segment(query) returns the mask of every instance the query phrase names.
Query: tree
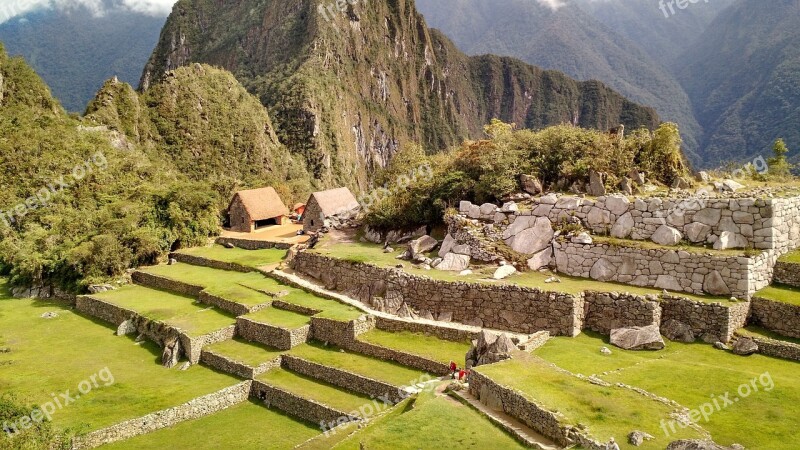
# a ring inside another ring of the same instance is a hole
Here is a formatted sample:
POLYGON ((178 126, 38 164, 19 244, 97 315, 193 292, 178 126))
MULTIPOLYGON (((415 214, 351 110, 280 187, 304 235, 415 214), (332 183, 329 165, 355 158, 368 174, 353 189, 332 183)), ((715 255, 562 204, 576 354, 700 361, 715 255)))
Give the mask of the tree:
POLYGON ((791 176, 792 165, 788 161, 786 156, 789 151, 783 139, 777 139, 774 144, 773 149, 774 157, 768 160, 769 172, 769 176, 772 178, 781 179, 785 179, 791 176))

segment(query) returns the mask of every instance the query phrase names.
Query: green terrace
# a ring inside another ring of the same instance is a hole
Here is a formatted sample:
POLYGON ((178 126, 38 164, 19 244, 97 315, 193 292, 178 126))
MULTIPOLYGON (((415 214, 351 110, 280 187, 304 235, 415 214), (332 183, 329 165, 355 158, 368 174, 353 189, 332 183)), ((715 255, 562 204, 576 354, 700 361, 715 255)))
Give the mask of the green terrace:
MULTIPOLYGON (((729 393, 729 399, 740 399, 719 409, 698 424, 712 435, 713 439, 721 445, 741 444, 748 448, 786 448, 786 443, 796 441, 797 417, 800 417, 800 387, 797 383, 797 362, 757 355, 742 357, 702 344, 684 344, 669 341, 665 350, 657 352, 632 352, 609 346, 607 338, 594 335, 584 334, 574 338, 555 337, 534 354, 571 372, 597 376, 610 383, 625 383, 677 402, 686 408, 697 409, 716 398, 720 399, 729 393), (612 355, 603 355, 599 350, 604 345, 612 349, 612 355), (746 397, 739 392, 750 393, 746 397)), ((558 399, 558 408, 565 413, 570 402, 600 402, 607 398, 615 401, 617 405, 607 405, 602 408, 624 408, 643 414, 640 424, 631 429, 643 429, 653 435, 663 437, 665 432, 659 428, 659 418, 647 415, 643 402, 634 405, 616 393, 590 393, 577 391, 569 392, 571 400, 558 398, 558 392, 549 392, 558 386, 542 378, 526 386, 521 386, 522 390, 539 400, 558 399)), ((499 382, 504 378, 510 383, 528 376, 529 371, 500 364, 482 370, 499 382)), ((604 410, 595 417, 584 411, 577 415, 594 431, 596 422, 600 430, 613 430, 613 424, 605 422, 609 412, 604 410)), ((625 436, 629 430, 619 427, 616 436, 625 436)))
POLYGON ((755 294, 755 297, 773 301, 785 303, 793 305, 800 306, 800 288, 793 287, 775 284, 767 287, 755 294))
POLYGON ((292 349, 289 354, 318 364, 350 372, 359 375, 391 384, 398 387, 403 387, 412 385, 425 375, 425 372, 409 368, 393 362, 384 361, 380 359, 355 353, 348 352, 334 347, 325 347, 322 343, 313 342, 308 344, 301 345, 292 349))
POLYGON ((179 424, 175 426, 104 447, 110 450, 135 450, 149 448, 184 448, 188 446, 196 450, 211 450, 233 447, 243 450, 260 450, 264 449, 277 450, 292 448, 320 434, 318 426, 300 421, 273 409, 269 409, 253 401, 249 401, 209 416, 179 424))
POLYGON ((222 329, 235 323, 235 318, 225 312, 200 304, 193 298, 161 290, 135 285, 128 285, 116 290, 100 293, 92 296, 107 302, 136 312, 142 316, 152 320, 160 321, 179 329, 194 337, 204 335, 222 329))
POLYGON ((493 365, 478 367, 478 371, 500 384, 515 390, 528 399, 551 411, 563 414, 562 424, 580 428, 596 440, 606 442, 613 436, 623 448, 633 448, 628 446, 625 437, 634 430, 644 431, 656 438, 637 448, 657 450, 665 449, 669 442, 680 439, 698 439, 703 437, 701 433, 690 428, 676 427, 676 432, 667 438, 661 427, 662 421, 669 421, 673 408, 645 397, 631 390, 615 386, 600 386, 558 370, 539 358, 529 356, 528 358, 507 360, 493 365))
POLYGON ((786 336, 780 334, 755 325, 750 325, 737 331, 736 334, 740 336, 769 339, 800 345, 800 339, 786 336))
POLYGON ((470 347, 470 342, 456 342, 440 339, 436 337, 420 333, 405 332, 390 332, 378 329, 374 329, 358 336, 359 340, 391 349, 427 358, 447 365, 451 361, 456 361, 460 365, 464 363, 464 358, 470 347))
POLYGON ((326 436, 322 435, 299 447, 304 450, 329 450, 391 449, 406 450, 433 449, 519 449, 524 447, 499 428, 493 425, 480 413, 448 396, 436 396, 433 392, 424 391, 416 398, 406 400, 384 414, 374 418, 361 428, 354 424, 348 425, 337 433, 326 436))
POLYGON ((202 366, 194 366, 185 371, 164 369, 160 364, 161 351, 156 344, 149 342, 135 343, 132 338, 114 336, 115 328, 76 313, 60 304, 30 299, 10 299, 4 290, 0 294, 0 341, 11 350, 7 353, 0 353, 0 393, 13 392, 17 401, 22 404, 41 405, 52 400, 53 396, 70 391, 74 396, 80 383, 95 376, 99 384, 91 392, 53 414, 52 419, 55 426, 62 429, 69 428, 80 433, 95 430, 159 410, 179 405, 190 400, 236 384, 238 380, 226 374, 216 372, 202 366), (47 312, 57 313, 57 318, 47 319, 40 317, 47 312), (113 379, 113 383, 103 382, 113 379))
POLYGON ((258 377, 257 379, 269 385, 294 394, 300 397, 312 400, 346 413, 357 411, 362 406, 372 402, 371 397, 346 391, 327 383, 282 369, 273 369, 258 377))
POLYGON ((244 266, 255 268, 276 264, 281 262, 284 258, 287 251, 275 249, 249 250, 238 248, 230 249, 220 245, 215 245, 208 247, 201 247, 185 249, 178 251, 178 253, 222 262, 238 264, 244 266))
MULTIPOLYGON (((355 263, 365 263, 384 268, 392 268, 401 262, 405 271, 411 274, 449 282, 465 282, 494 285, 499 284, 511 284, 548 291, 577 295, 586 291, 629 293, 639 295, 655 295, 661 297, 663 290, 652 288, 634 286, 620 283, 604 282, 589 279, 560 275, 555 275, 561 282, 545 282, 555 274, 549 272, 530 271, 516 274, 504 280, 493 280, 492 276, 497 266, 473 264, 471 268, 474 274, 462 276, 457 273, 437 270, 426 270, 415 267, 406 261, 401 261, 396 258, 405 250, 400 246, 391 253, 384 253, 382 245, 358 242, 352 243, 334 243, 326 240, 315 251, 319 254, 355 263)), ((730 304, 731 298, 697 295, 677 291, 674 295, 700 302, 730 304)), ((429 257, 435 258, 436 249, 429 257)))
POLYGON ((216 354, 218 354, 251 367, 256 367, 260 365, 274 360, 285 352, 257 343, 250 342, 239 338, 214 344, 204 347, 204 350, 209 350, 216 354))
POLYGON ((304 326, 310 324, 310 317, 293 312, 274 308, 266 308, 259 311, 242 316, 244 318, 260 323, 288 330, 293 330, 304 326))
POLYGON ((333 300, 325 299, 284 284, 274 279, 257 272, 247 273, 236 272, 179 263, 174 265, 162 265, 143 268, 143 272, 164 277, 169 279, 203 287, 207 293, 238 303, 250 306, 259 305, 277 300, 322 312, 317 316, 344 321, 349 321, 359 317, 363 314, 356 308, 333 300))
POLYGON ((779 259, 779 262, 794 264, 800 264, 800 250, 796 250, 796 251, 789 253, 785 255, 779 259))

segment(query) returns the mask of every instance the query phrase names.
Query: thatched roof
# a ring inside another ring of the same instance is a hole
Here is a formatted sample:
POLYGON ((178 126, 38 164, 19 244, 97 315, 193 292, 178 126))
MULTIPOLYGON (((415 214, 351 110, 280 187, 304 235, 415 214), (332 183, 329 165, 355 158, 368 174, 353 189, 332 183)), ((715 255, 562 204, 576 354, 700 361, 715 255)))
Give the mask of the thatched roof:
POLYGON ((314 200, 317 202, 323 214, 327 217, 341 214, 350 213, 355 210, 360 208, 360 205, 351 191, 347 187, 318 192, 313 193, 308 201, 309 205, 314 200))
POLYGON ((280 198, 274 188, 270 187, 257 189, 240 191, 235 194, 231 202, 231 206, 238 198, 253 221, 264 220, 282 216, 288 215, 289 211, 287 207, 280 198))

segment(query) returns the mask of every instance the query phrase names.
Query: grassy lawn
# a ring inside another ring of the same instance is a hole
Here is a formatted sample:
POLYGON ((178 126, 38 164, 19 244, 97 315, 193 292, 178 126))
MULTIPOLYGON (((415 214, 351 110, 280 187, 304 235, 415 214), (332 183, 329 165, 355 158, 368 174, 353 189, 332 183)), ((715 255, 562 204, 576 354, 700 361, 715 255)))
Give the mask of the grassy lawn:
POLYGON ((730 392, 730 399, 742 397, 733 404, 713 413, 707 422, 701 419, 700 425, 712 434, 715 440, 722 445, 741 444, 748 448, 786 448, 785 443, 795 441, 795 431, 800 413, 800 386, 797 382, 798 363, 757 355, 745 358, 714 349, 711 345, 668 343, 668 351, 649 353, 629 352, 613 347, 611 357, 603 355, 598 350, 606 342, 599 338, 590 336, 580 336, 575 339, 556 337, 538 351, 538 355, 569 370, 586 374, 616 369, 618 370, 600 377, 612 383, 621 382, 641 388, 676 401, 687 408, 695 409, 715 398, 720 398, 730 392), (745 397, 736 392, 742 384, 750 384, 754 380, 760 391, 745 397), (774 382, 774 389, 766 389, 774 382), (742 423, 749 423, 749 427, 742 427, 742 423))
POLYGON ((526 448, 474 410, 446 396, 438 396, 429 392, 423 392, 416 398, 403 403, 389 413, 374 420, 361 430, 349 436, 344 431, 329 437, 321 437, 300 448, 309 450, 316 449, 329 449, 358 450, 362 448, 371 449, 392 449, 407 450, 430 449, 519 449, 526 448))
POLYGON ((757 297, 769 300, 800 306, 800 288, 796 288, 780 285, 771 285, 760 291, 755 294, 755 297, 757 297))
POLYGON ((748 336, 760 338, 765 338, 787 342, 796 344, 800 344, 800 339, 785 336, 755 325, 751 325, 737 331, 737 334, 744 336, 748 336))
POLYGON ((644 431, 657 438, 638 447, 644 449, 664 449, 670 441, 685 438, 700 438, 700 433, 689 428, 683 429, 677 427, 676 433, 668 438, 660 428, 661 420, 668 420, 672 408, 624 388, 599 386, 555 370, 543 360, 535 357, 529 357, 524 360, 516 359, 478 368, 479 371, 499 383, 519 391, 526 397, 535 401, 549 409, 563 414, 567 423, 574 426, 585 425, 589 434, 599 441, 606 442, 613 436, 622 448, 634 448, 627 444, 627 436, 631 431, 638 430, 644 431))
POLYGON ((800 264, 800 250, 786 254, 778 260, 781 262, 795 264, 800 264))
POLYGON ((273 369, 257 378, 270 385, 295 394, 301 397, 313 400, 346 413, 357 411, 361 406, 372 402, 370 397, 350 392, 326 383, 282 369, 273 369))
POLYGON ((301 290, 285 285, 274 279, 267 277, 260 273, 243 273, 227 271, 179 263, 171 266, 163 265, 145 268, 143 271, 176 280, 204 287, 208 293, 239 303, 252 306, 272 301, 274 298, 262 292, 275 293, 288 292, 288 295, 278 298, 282 301, 321 311, 320 317, 325 317, 337 320, 349 321, 359 317, 363 314, 357 309, 339 302, 318 297, 301 290))
MULTIPOLYGON (((555 292, 578 294, 588 290, 603 292, 623 292, 641 295, 655 294, 660 297, 664 290, 633 286, 620 283, 602 282, 589 279, 559 275, 560 283, 544 283, 554 274, 547 272, 526 272, 517 274, 501 281, 490 279, 497 267, 474 264, 471 268, 473 275, 461 276, 456 273, 436 270, 426 270, 414 268, 409 262, 396 260, 403 250, 400 245, 393 253, 384 253, 381 245, 366 243, 340 243, 324 242, 316 251, 320 254, 356 263, 366 263, 386 268, 402 263, 405 271, 413 275, 424 276, 439 280, 453 282, 467 282, 483 284, 511 284, 555 292)), ((730 303, 730 297, 717 297, 698 295, 680 292, 676 294, 696 301, 730 303)))
POLYGON ((226 327, 235 324, 235 319, 226 313, 198 303, 193 298, 159 290, 136 285, 129 285, 113 291, 107 291, 93 296, 125 308, 133 310, 145 317, 167 323, 184 331, 191 336, 200 336, 226 327))
POLYGON ((257 312, 242 316, 257 322, 285 329, 292 330, 302 327, 310 323, 310 317, 293 312, 288 311, 275 308, 266 308, 257 312))
POLYGON ((211 450, 234 447, 238 449, 256 450, 265 449, 278 450, 292 448, 312 438, 320 433, 319 429, 313 425, 305 423, 251 401, 243 403, 206 417, 182 423, 171 428, 158 431, 105 447, 109 450, 135 450, 149 448, 191 448, 197 450, 211 450))
POLYGON ((423 357, 446 364, 455 360, 459 365, 463 365, 465 356, 470 347, 470 342, 456 342, 440 339, 436 337, 419 333, 403 332, 388 332, 383 330, 375 329, 358 336, 359 340, 423 357))
POLYGON ((233 263, 256 268, 281 262, 284 258, 287 252, 286 250, 269 249, 255 250, 247 250, 239 248, 229 249, 220 245, 214 245, 210 247, 200 247, 181 250, 179 253, 200 257, 222 262, 233 263))
POLYGON ((344 370, 374 379, 386 382, 398 387, 405 387, 416 383, 425 373, 417 370, 411 369, 393 362, 389 362, 359 354, 346 352, 334 347, 326 347, 319 343, 314 342, 296 347, 291 350, 289 354, 323 365, 344 370))
POLYGON ((54 425, 59 428, 75 428, 82 432, 94 430, 166 408, 176 406, 197 397, 234 385, 239 380, 198 365, 185 371, 160 367, 160 349, 154 344, 148 342, 137 344, 130 338, 113 336, 115 329, 77 314, 56 304, 43 301, 8 299, 3 291, 0 295, 0 332, 4 345, 11 349, 11 353, 0 353, 0 392, 14 394, 23 404, 40 405, 67 391, 74 397, 81 382, 95 375, 99 385, 88 394, 59 410, 53 416, 54 425), (60 316, 51 320, 39 317, 46 312, 55 312, 60 316), (104 380, 109 380, 113 377, 113 384, 106 386, 104 380))
POLYGON ((254 343, 236 338, 233 340, 220 342, 206 347, 206 349, 213 351, 214 353, 222 355, 251 367, 256 367, 263 363, 271 361, 278 357, 284 352, 258 343, 254 343))

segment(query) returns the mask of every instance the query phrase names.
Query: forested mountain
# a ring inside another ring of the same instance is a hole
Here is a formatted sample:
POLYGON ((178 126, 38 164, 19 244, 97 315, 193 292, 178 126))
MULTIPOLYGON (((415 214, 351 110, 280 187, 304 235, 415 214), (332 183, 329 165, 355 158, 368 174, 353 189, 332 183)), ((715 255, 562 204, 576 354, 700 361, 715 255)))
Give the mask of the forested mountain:
POLYGON ((10 55, 22 55, 51 88, 54 94, 69 111, 83 113, 87 104, 107 79, 116 76, 121 80, 136 85, 142 69, 157 40, 165 19, 128 10, 111 8, 104 15, 93 15, 86 7, 76 6, 67 10, 49 9, 34 11, 0 24, 0 40, 10 55))
POLYGON ((303 155, 313 176, 324 184, 366 185, 369 173, 385 164, 404 144, 417 141, 433 152, 461 142, 463 138, 481 136, 483 125, 495 117, 530 128, 563 123, 606 129, 622 123, 631 128, 657 125, 656 112, 631 102, 599 82, 577 82, 559 72, 545 71, 510 58, 492 57, 468 58, 439 33, 430 31, 411 0, 384 2, 355 2, 339 10, 334 2, 328 10, 306 0, 248 2, 244 1, 181 0, 176 4, 142 78, 141 86, 146 90, 170 70, 196 61, 227 68, 269 108, 280 140, 296 153, 303 155))
POLYGON ((634 42, 594 18, 579 8, 568 5, 555 10, 538 1, 528 0, 497 0, 490 2, 479 0, 416 0, 420 10, 432 26, 440 29, 468 54, 475 55, 490 53, 517 57, 531 64, 564 72, 580 80, 596 79, 602 81, 634 101, 656 108, 662 119, 680 123, 686 151, 696 163, 701 159, 696 154, 701 130, 694 116, 689 98, 671 73, 634 42))
POLYGON ((734 158, 738 159, 751 158, 756 155, 770 156, 772 144, 776 138, 784 137, 795 158, 800 147, 800 26, 800 0, 772 0, 768 4, 747 0, 740 0, 730 8, 722 12, 695 44, 689 48, 678 66, 679 76, 694 103, 698 118, 706 131, 703 145, 709 162, 717 163, 734 158))

